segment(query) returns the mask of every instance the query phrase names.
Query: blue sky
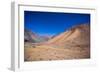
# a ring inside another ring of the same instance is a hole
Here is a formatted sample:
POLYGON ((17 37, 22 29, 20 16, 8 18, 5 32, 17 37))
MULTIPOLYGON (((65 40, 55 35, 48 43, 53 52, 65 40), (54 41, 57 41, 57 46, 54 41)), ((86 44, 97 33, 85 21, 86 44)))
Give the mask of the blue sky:
POLYGON ((58 13, 54 12, 43 12, 29 11, 24 11, 24 28, 28 29, 40 35, 55 35, 65 31, 66 30, 67 30, 76 25, 87 23, 90 23, 90 14, 86 14, 72 13, 60 13, 56 12, 58 13))

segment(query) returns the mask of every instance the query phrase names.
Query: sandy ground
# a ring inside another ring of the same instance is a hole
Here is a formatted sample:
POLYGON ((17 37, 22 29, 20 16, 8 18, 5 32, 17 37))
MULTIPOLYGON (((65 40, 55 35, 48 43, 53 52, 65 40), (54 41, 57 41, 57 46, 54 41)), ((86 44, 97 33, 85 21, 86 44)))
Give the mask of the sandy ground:
POLYGON ((75 47, 73 51, 73 49, 70 49, 66 48, 68 49, 58 48, 54 48, 50 46, 46 46, 45 45, 41 46, 36 46, 35 48, 31 48, 25 49, 25 61, 33 61, 48 60, 62 60, 66 59, 64 60, 69 59, 83 59, 90 58, 90 53, 89 50, 90 52, 89 48, 87 48, 81 49, 76 47, 76 49, 75 47))

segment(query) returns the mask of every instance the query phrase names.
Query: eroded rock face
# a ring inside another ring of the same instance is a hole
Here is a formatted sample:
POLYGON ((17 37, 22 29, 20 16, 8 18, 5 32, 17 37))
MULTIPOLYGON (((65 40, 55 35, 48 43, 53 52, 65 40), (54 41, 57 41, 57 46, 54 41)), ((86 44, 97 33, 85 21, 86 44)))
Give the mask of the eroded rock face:
POLYGON ((40 43, 36 45, 33 46, 35 47, 27 48, 26 48, 24 53, 25 61, 33 61, 48 60, 61 60, 66 59, 64 60, 69 59, 83 59, 90 58, 90 26, 85 24, 81 24, 83 25, 80 25, 73 27, 70 29, 48 40, 48 41, 41 44, 40 43))

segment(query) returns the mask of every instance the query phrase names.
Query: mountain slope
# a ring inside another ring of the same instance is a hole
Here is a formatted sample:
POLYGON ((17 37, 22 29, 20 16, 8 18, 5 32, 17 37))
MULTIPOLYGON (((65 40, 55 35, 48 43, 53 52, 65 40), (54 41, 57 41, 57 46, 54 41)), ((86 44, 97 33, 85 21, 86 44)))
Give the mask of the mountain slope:
POLYGON ((89 47, 90 41, 90 29, 89 25, 83 24, 85 25, 81 24, 83 25, 79 25, 75 27, 74 27, 71 29, 62 33, 54 38, 48 41, 49 45, 50 44, 61 46, 69 46, 72 45, 70 46, 74 45, 72 46, 77 45, 88 45, 89 47))
POLYGON ((37 43, 46 41, 50 38, 49 37, 43 36, 38 35, 30 30, 26 29, 24 31, 24 38, 25 42, 37 43))

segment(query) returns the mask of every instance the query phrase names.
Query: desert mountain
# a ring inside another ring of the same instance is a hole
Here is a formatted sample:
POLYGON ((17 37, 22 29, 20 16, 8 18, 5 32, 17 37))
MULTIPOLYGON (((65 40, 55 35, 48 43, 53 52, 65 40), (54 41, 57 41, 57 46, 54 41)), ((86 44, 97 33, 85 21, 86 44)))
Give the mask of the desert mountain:
POLYGON ((57 45, 65 48, 68 47, 73 46, 77 46, 82 45, 89 46, 90 42, 90 26, 86 24, 81 24, 83 25, 78 25, 74 27, 73 27, 70 29, 64 32, 52 39, 47 42, 49 44, 57 45))
POLYGON ((33 42, 35 38, 36 40, 37 36, 37 35, 29 30, 28 29, 24 29, 24 38, 25 42, 33 42))
MULTIPOLYGON (((62 34, 57 35, 45 42, 41 44, 37 44, 30 48, 31 47, 25 48, 24 56, 25 58, 25 61, 32 61, 47 60, 59 60, 74 59, 83 59, 90 58, 90 25, 86 24, 81 24, 83 25, 78 25, 71 28, 72 29, 66 30, 67 31, 60 33, 62 34)), ((36 36, 35 34, 34 37, 36 36)))
POLYGON ((37 43, 46 41, 50 38, 46 36, 41 36, 31 31, 32 30, 25 29, 24 32, 24 38, 25 42, 37 43))

